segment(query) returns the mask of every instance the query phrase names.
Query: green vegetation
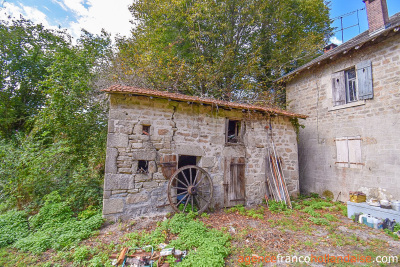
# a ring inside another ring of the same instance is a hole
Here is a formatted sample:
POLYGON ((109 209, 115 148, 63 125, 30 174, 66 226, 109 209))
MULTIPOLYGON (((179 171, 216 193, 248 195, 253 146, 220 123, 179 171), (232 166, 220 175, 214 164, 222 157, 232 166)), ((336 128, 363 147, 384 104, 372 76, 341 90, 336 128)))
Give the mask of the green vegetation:
POLYGON ((129 7, 138 24, 132 30, 132 36, 118 40, 119 53, 115 68, 119 68, 128 77, 135 77, 137 84, 164 90, 168 89, 193 95, 208 95, 224 99, 258 100, 279 103, 279 96, 282 92, 281 88, 270 88, 272 81, 283 73, 291 70, 315 57, 331 33, 328 7, 323 0, 319 0, 253 1, 242 0, 238 1, 227 0, 223 1, 166 1, 138 0, 129 7))
POLYGON ((262 206, 261 206, 257 209, 247 209, 242 205, 238 205, 231 208, 225 210, 226 213, 233 213, 237 212, 242 215, 244 216, 248 216, 257 219, 263 219, 264 217, 265 208, 262 206))
POLYGON ((28 220, 28 216, 26 212, 12 210, 0 216, 0 247, 6 246, 12 244, 13 247, 26 251, 37 253, 43 252, 50 248, 57 250, 70 247, 75 244, 77 244, 82 240, 89 237, 95 229, 97 229, 102 225, 103 221, 100 213, 91 209, 82 212, 79 217, 80 219, 75 218, 73 212, 66 202, 61 202, 61 198, 56 191, 45 197, 45 204, 36 215, 31 216, 28 220))
MULTIPOLYGON (((174 247, 180 250, 187 250, 188 254, 178 266, 225 266, 225 258, 230 254, 230 236, 221 231, 214 229, 208 229, 203 223, 193 219, 197 215, 193 213, 186 214, 180 213, 167 220, 161 222, 157 228, 149 233, 145 232, 135 232, 127 234, 126 237, 128 240, 126 244, 132 247, 139 247, 152 246, 156 248, 158 244, 167 242, 167 232, 177 236, 177 238, 169 241, 168 247, 174 247)), ((175 267, 175 258, 171 257, 169 261, 170 265, 175 267)))
POLYGON ((272 200, 268 201, 269 209, 272 213, 277 213, 288 210, 287 209, 287 207, 285 203, 281 201, 277 201, 272 200))

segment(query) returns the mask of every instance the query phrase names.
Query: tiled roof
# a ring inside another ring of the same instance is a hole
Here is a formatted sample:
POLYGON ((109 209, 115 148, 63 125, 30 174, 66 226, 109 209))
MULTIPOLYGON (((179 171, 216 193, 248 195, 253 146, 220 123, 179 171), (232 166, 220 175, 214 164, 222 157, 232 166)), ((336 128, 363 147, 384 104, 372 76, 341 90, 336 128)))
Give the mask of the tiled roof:
POLYGON ((340 45, 326 53, 320 56, 298 68, 290 72, 275 81, 283 81, 292 76, 306 69, 309 69, 324 62, 328 62, 333 61, 340 57, 340 56, 344 56, 353 49, 357 50, 364 46, 371 44, 378 38, 382 37, 386 37, 390 34, 395 34, 399 33, 400 19, 400 12, 390 17, 387 28, 381 31, 370 34, 368 30, 360 34, 346 42, 340 45))
POLYGON ((129 86, 114 85, 106 89, 101 90, 108 93, 123 93, 128 94, 148 96, 168 99, 180 101, 200 103, 216 106, 223 107, 253 111, 258 111, 263 112, 295 118, 307 118, 307 115, 298 114, 286 111, 281 109, 254 105, 245 104, 233 102, 219 100, 208 98, 200 98, 200 97, 162 91, 138 88, 129 86))

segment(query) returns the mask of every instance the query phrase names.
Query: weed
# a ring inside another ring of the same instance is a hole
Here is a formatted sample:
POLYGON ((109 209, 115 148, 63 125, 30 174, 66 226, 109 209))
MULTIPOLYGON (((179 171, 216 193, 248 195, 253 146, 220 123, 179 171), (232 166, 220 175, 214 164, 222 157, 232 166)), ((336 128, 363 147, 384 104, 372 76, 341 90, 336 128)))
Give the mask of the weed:
POLYGON ((201 214, 201 217, 204 218, 209 218, 210 217, 209 214, 208 214, 204 212, 204 213, 201 214))
MULTIPOLYGON (((19 236, 19 239, 12 245, 16 248, 26 251, 30 251, 37 254, 51 248, 58 250, 66 247, 70 247, 84 239, 88 238, 94 230, 99 229, 103 222, 101 214, 98 211, 96 215, 85 216, 86 219, 78 220, 74 217, 71 208, 64 202, 59 202, 62 200, 57 193, 53 192, 47 196, 45 204, 36 215, 32 216, 29 220, 33 231, 32 231, 26 236, 19 236)), ((90 215, 90 212, 85 213, 90 215)))
POLYGON ((11 210, 4 214, 0 216, 0 248, 6 246, 15 242, 20 238, 26 237, 29 233, 29 229, 27 216, 26 212, 22 211, 11 210))
POLYGON ((338 219, 333 215, 328 213, 323 215, 327 220, 332 221, 338 221, 338 219))
POLYGON ((76 248, 74 253, 72 257, 73 257, 74 265, 83 265, 83 264, 87 259, 90 254, 90 252, 89 247, 85 246, 81 246, 76 248))
POLYGON ((277 201, 271 200, 267 203, 269 203, 269 210, 273 213, 277 213, 288 210, 286 204, 282 201, 277 201))
POLYGON ((327 226, 331 224, 324 218, 320 218, 310 217, 308 219, 314 223, 318 225, 327 225, 327 226))
POLYGON ((321 214, 317 212, 310 206, 305 208, 302 211, 309 214, 310 215, 314 217, 321 217, 321 214))

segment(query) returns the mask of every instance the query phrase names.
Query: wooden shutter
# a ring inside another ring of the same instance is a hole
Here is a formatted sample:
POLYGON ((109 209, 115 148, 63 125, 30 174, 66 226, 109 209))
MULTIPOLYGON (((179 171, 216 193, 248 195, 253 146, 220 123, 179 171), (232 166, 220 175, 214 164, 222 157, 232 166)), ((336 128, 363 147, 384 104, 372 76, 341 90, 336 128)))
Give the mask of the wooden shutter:
POLYGON ((372 76, 372 72, 371 61, 367 60, 369 61, 364 61, 356 65, 358 66, 356 66, 358 85, 358 96, 359 100, 368 99, 374 98, 373 97, 373 89, 372 76))
POLYGON ((342 72, 333 73, 332 76, 332 93, 333 105, 335 106, 342 105, 346 103, 346 99, 345 80, 345 76, 344 71, 340 71, 342 72))
POLYGON ((239 157, 237 158, 226 158, 225 161, 224 184, 224 203, 225 207, 229 207, 242 204, 245 204, 245 200, 246 196, 245 191, 245 157, 239 157))
POLYGON ((357 137, 349 137, 348 140, 348 144, 349 164, 352 165, 356 165, 360 163, 361 163, 361 140, 360 136, 355 136, 357 137))
POLYGON ((161 158, 160 163, 162 168, 162 172, 165 178, 168 179, 174 174, 177 169, 177 156, 175 155, 165 155, 161 158))
POLYGON ((348 146, 348 142, 347 137, 343 137, 345 138, 337 138, 336 140, 337 158, 336 164, 337 163, 339 167, 349 167, 349 159, 348 146))

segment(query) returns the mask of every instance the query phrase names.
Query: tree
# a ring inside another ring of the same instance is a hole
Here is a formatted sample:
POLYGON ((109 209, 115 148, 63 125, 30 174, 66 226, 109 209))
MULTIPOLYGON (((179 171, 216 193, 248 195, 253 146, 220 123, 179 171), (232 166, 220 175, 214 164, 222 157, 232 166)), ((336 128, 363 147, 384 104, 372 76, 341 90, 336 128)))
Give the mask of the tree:
POLYGON ((105 158, 107 110, 106 99, 96 86, 101 66, 109 61, 112 54, 110 36, 105 32, 100 35, 94 35, 84 30, 75 45, 65 32, 48 30, 27 20, 22 19, 8 23, 1 21, 0 30, 2 47, 0 47, 1 57, 0 66, 1 70, 0 113, 0 213, 4 206, 22 208, 40 206, 43 196, 55 190, 59 190, 67 200, 78 210, 90 205, 100 205, 102 200, 103 167, 105 158))
POLYGON ((272 81, 283 73, 294 68, 316 56, 331 33, 328 4, 321 0, 207 0, 200 1, 188 0, 165 1, 137 0, 129 8, 136 22, 131 38, 118 40, 120 69, 138 76, 145 80, 148 87, 163 90, 170 90, 188 94, 205 95, 231 100, 258 99, 262 92, 268 91, 272 81))
POLYGON ((37 115, 45 101, 45 93, 39 89, 40 83, 48 73, 47 69, 51 64, 53 60, 53 54, 56 48, 65 43, 63 33, 47 30, 41 25, 36 25, 29 21, 22 18, 11 22, 0 21, 0 126, 0 137, 9 137, 16 131, 24 131, 29 132, 32 126, 32 119, 37 115))

